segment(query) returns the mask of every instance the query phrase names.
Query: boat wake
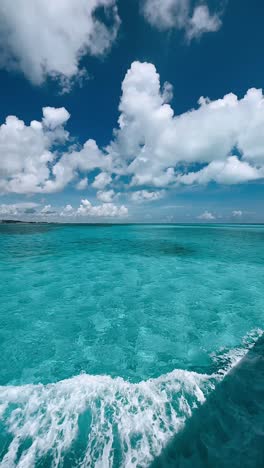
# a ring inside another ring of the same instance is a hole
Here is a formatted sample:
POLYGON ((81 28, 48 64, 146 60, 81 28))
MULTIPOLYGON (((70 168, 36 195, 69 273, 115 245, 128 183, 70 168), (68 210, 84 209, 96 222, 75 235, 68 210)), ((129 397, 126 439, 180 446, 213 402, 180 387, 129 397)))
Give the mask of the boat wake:
POLYGON ((207 396, 232 367, 238 363, 248 350, 262 334, 262 330, 254 330, 244 339, 241 347, 231 351, 222 350, 212 357, 216 365, 216 371, 210 375, 182 370, 175 370, 162 376, 137 383, 131 383, 123 379, 83 374, 60 382, 44 385, 0 386, 0 467, 14 467, 25 468, 35 466, 46 466, 111 467, 115 466, 136 467, 148 466, 153 459, 158 456, 171 437, 179 431, 195 409, 205 401, 207 396))

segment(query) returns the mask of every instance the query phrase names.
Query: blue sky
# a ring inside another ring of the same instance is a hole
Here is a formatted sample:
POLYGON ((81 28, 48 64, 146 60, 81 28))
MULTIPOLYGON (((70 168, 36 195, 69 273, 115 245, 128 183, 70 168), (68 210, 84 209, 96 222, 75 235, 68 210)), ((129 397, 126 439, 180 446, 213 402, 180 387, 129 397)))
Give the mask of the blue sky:
POLYGON ((17 1, 15 6, 7 0, 0 0, 0 68, 1 99, 0 158, 0 218, 10 218, 69 221, 155 222, 264 222, 263 205, 264 149, 264 114, 262 48, 264 41, 263 19, 264 7, 262 0, 197 1, 185 0, 67 0, 59 2, 39 0, 17 1))

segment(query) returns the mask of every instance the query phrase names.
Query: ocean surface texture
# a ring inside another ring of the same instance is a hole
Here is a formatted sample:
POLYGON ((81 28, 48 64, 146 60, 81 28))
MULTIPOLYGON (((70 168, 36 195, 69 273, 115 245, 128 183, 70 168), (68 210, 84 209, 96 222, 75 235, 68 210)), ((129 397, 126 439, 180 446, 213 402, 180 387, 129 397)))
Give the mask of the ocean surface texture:
POLYGON ((0 225, 0 265, 1 287, 0 331, 0 467, 148 467, 264 467, 264 402, 263 325, 264 295, 264 226, 258 225, 0 225))

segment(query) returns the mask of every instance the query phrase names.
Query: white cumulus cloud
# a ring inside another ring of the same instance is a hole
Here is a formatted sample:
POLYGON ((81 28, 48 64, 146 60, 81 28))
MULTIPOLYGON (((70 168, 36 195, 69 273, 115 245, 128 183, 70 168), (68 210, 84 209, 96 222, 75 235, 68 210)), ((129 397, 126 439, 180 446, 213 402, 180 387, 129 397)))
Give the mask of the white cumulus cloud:
POLYGON ((132 201, 140 203, 145 202, 150 202, 155 201, 160 199, 164 196, 165 192, 163 191, 154 191, 144 190, 140 190, 131 193, 131 199, 132 201))
POLYGON ((22 194, 51 193, 63 190, 69 184, 80 190, 86 189, 88 178, 93 180, 90 186, 91 190, 102 192, 99 196, 103 202, 111 196, 108 186, 116 192, 117 188, 129 192, 137 187, 139 193, 132 195, 132 199, 152 200, 160 196, 164 187, 172 188, 177 185, 206 184, 212 182, 220 184, 237 184, 264 179, 264 97, 262 91, 254 88, 248 90, 242 99, 231 93, 219 99, 212 101, 208 98, 200 97, 197 108, 177 115, 168 101, 172 94, 172 87, 167 83, 162 87, 158 72, 153 64, 134 62, 124 77, 119 108, 118 128, 113 132, 113 139, 106 148, 100 148, 94 140, 90 138, 82 145, 78 145, 65 127, 70 116, 66 108, 43 107, 43 119, 39 121, 34 120, 28 124, 14 116, 8 116, 0 128, 0 193, 17 193, 22 194))
MULTIPOLYGON (((61 156, 52 167, 52 172, 53 178, 46 182, 45 190, 48 192, 52 192, 61 190, 73 180, 78 178, 80 174, 86 174, 96 169, 102 169, 110 170, 112 165, 112 159, 101 150, 99 148, 94 140, 88 139, 80 150, 70 150, 61 156)), ((98 174, 93 184, 92 184, 94 188, 104 188, 108 183, 111 178, 105 173, 103 172, 98 174)), ((80 189, 80 183, 83 190, 85 182, 79 181, 79 185, 76 186, 80 189)))
POLYGON ((36 219, 42 219, 49 220, 50 218, 54 221, 64 217, 69 218, 76 218, 80 217, 85 218, 126 218, 128 215, 128 208, 123 205, 116 205, 111 201, 100 204, 92 204, 88 199, 82 199, 78 208, 74 208, 70 203, 61 208, 55 207, 50 204, 40 206, 38 203, 31 202, 8 204, 0 204, 0 220, 14 217, 17 219, 36 219))
POLYGON ((104 172, 100 172, 95 178, 92 184, 92 186, 96 189, 103 189, 108 185, 111 183, 112 179, 110 175, 108 173, 104 172))
MULTIPOLYGON (((31 193, 45 191, 45 185, 50 177, 50 171, 49 167, 54 163, 56 154, 52 152, 53 145, 58 143, 62 144, 66 142, 68 138, 68 132, 65 131, 62 125, 55 126, 55 120, 52 121, 52 131, 44 124, 45 116, 43 122, 33 121, 27 126, 23 121, 14 116, 8 116, 4 124, 0 125, 0 192, 31 193)), ((63 107, 62 109, 56 109, 64 114, 64 120, 69 117, 63 107)), ((52 108, 48 108, 49 109, 46 115, 47 119, 52 108)), ((42 111, 45 115, 46 108, 42 111)))
MULTIPOLYGON (((95 169, 109 169, 112 163, 110 156, 103 153, 98 147, 95 141, 90 139, 78 151, 68 147, 69 139, 69 133, 63 128, 69 117, 69 113, 63 108, 45 107, 43 111, 43 118, 41 122, 34 120, 28 125, 23 121, 14 116, 8 116, 4 124, 0 125, 0 193, 46 193, 59 191, 76 178, 78 189, 84 189, 87 185, 87 177, 80 177, 80 173, 86 173, 95 169), (55 148, 59 146, 64 148, 66 144, 66 148, 60 152, 55 148)), ((103 186, 103 180, 107 181, 103 175, 99 180, 103 186)))
POLYGON ((178 181, 185 184, 191 184, 195 183, 206 184, 211 181, 213 181, 224 184, 234 184, 260 179, 264 175, 263 171, 251 166, 248 162, 239 160, 236 156, 230 156, 225 161, 217 160, 210 163, 204 168, 196 172, 189 172, 188 174, 182 175, 177 178, 178 181))
POLYGON ((77 190, 84 190, 88 185, 88 179, 87 177, 82 179, 76 184, 76 186, 77 190))
POLYGON ((19 69, 35 84, 41 84, 48 76, 59 79, 65 92, 69 90, 72 79, 83 76, 83 72, 80 68, 80 59, 87 54, 99 56, 108 51, 116 37, 120 22, 115 0, 18 0, 14 1, 6 0, 0 0, 0 26, 1 54, 0 67, 10 69, 19 69), (104 9, 108 19, 106 23, 99 19, 97 13, 100 8, 104 9))
POLYGON ((221 183, 238 183, 262 178, 264 161, 264 134, 262 130, 264 123, 264 98, 261 90, 251 89, 240 99, 231 93, 215 101, 203 97, 199 99, 199 107, 176 116, 169 103, 165 102, 159 76, 154 66, 149 63, 133 62, 122 83, 122 94, 119 108, 121 112, 119 119, 119 128, 115 134, 115 139, 108 149, 116 164, 132 177, 131 185, 145 185, 161 187, 174 183, 206 183, 212 180, 221 183), (241 157, 231 156, 234 148, 238 150, 241 157), (194 170, 196 164, 204 165, 203 169, 194 170))
POLYGON ((232 212, 232 216, 235 217, 241 217, 243 215, 243 211, 241 210, 233 210, 232 212))
POLYGON ((46 205, 41 209, 39 213, 41 216, 45 216, 56 215, 57 213, 55 209, 49 204, 47 205, 46 205))
POLYGON ((200 215, 196 218, 203 220, 214 220, 215 218, 215 216, 210 212, 206 210, 207 211, 205 211, 200 215))
POLYGON ((202 34, 210 32, 215 32, 219 30, 222 24, 219 13, 210 14, 207 4, 196 4, 193 8, 191 0, 143 0, 142 10, 145 18, 151 25, 161 30, 177 29, 184 31, 187 39, 190 40, 195 38, 199 38, 202 34))
POLYGON ((102 217, 108 218, 115 217, 126 217, 128 214, 128 210, 126 206, 122 205, 118 206, 112 203, 104 203, 100 205, 93 205, 89 200, 85 199, 81 201, 81 203, 76 213, 81 216, 102 217))
POLYGON ((184 28, 189 14, 189 0, 143 0, 143 13, 146 19, 151 25, 156 27, 159 29, 169 29, 174 27, 179 29, 184 28))
POLYGON ((111 203, 116 195, 115 191, 112 188, 111 190, 107 190, 105 191, 99 190, 96 195, 97 199, 103 202, 104 203, 111 203))
POLYGON ((68 111, 63 107, 61 108, 46 107, 44 108, 43 109, 43 124, 52 130, 53 130, 57 127, 66 123, 70 117, 70 115, 68 111))
POLYGON ((67 204, 62 210, 60 213, 60 216, 68 216, 70 217, 74 215, 74 209, 71 204, 67 204))
POLYGON ((23 214, 31 214, 35 213, 38 206, 38 204, 33 202, 20 202, 22 203, 6 204, 0 204, 0 216, 3 216, 4 218, 8 216, 15 216, 23 214))

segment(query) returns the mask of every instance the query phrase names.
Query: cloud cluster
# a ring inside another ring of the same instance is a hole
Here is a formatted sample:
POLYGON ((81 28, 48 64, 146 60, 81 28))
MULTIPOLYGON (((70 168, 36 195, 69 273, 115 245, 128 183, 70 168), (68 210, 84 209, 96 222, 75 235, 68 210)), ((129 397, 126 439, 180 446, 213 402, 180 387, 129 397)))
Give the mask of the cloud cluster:
POLYGON ((65 126, 70 116, 65 108, 44 107, 42 121, 33 121, 28 125, 14 116, 9 116, 0 128, 0 193, 18 193, 23 194, 50 193, 62 190, 70 183, 80 190, 85 190, 89 182, 90 190, 98 191, 97 198, 104 203, 112 203, 117 188, 130 192, 132 201, 148 201, 160 198, 164 193, 161 189, 178 185, 205 184, 212 182, 223 184, 236 184, 262 179, 264 175, 264 98, 261 90, 251 89, 240 99, 231 93, 215 101, 203 97, 199 98, 198 107, 182 114, 176 116, 168 101, 172 96, 172 88, 167 82, 161 87, 159 75, 154 65, 147 63, 133 62, 122 83, 122 93, 119 106, 120 114, 117 128, 113 133, 113 139, 106 148, 100 148, 94 140, 90 138, 82 146, 75 144, 72 136, 66 131, 65 126), (141 189, 135 191, 135 186, 141 189))
POLYGON ((76 185, 76 189, 79 190, 83 190, 87 188, 88 184, 88 178, 86 177, 82 179, 80 179, 80 180, 76 185))
POLYGON ((142 190, 138 190, 140 191, 135 191, 131 193, 131 200, 138 203, 146 202, 150 202, 155 201, 160 199, 164 196, 165 192, 163 191, 156 191, 142 190))
POLYGON ((50 191, 49 186, 55 183, 51 179, 51 167, 56 165, 56 159, 57 155, 53 148, 57 145, 62 145, 67 142, 69 135, 63 126, 69 118, 69 113, 63 108, 56 109, 49 107, 43 109, 43 118, 42 122, 33 120, 28 126, 21 120, 14 116, 8 116, 4 124, 0 125, 0 192, 5 193, 13 192, 18 193, 27 193, 46 192, 50 191))
POLYGON ((58 213, 57 212, 49 203, 48 205, 46 205, 40 210, 38 214, 41 216, 45 216, 43 217, 50 216, 54 216, 58 213))
POLYGON ((201 4, 198 4, 192 8, 191 0, 144 0, 142 9, 144 16, 149 23, 160 30, 166 30, 173 29, 184 30, 187 40, 191 40, 195 38, 199 38, 203 33, 214 32, 219 31, 221 24, 220 13, 210 14, 208 7, 205 3, 201 4))
POLYGON ((38 204, 33 202, 20 202, 22 203, 8 204, 1 204, 0 207, 0 216, 6 218, 10 216, 16 216, 24 214, 33 214, 35 213, 38 206, 38 204))
POLYGON ((95 189, 99 189, 101 190, 111 183, 112 179, 110 175, 106 172, 101 172, 96 176, 92 185, 95 189))
POLYGON ((88 139, 84 144, 82 148, 77 150, 69 148, 69 149, 57 158, 56 162, 51 169, 51 178, 45 183, 44 191, 49 192, 55 192, 63 189, 68 184, 74 180, 80 179, 77 183, 77 189, 82 190, 88 185, 88 181, 87 177, 82 177, 96 169, 102 170, 95 178, 92 184, 93 187, 100 190, 110 183, 111 177, 107 171, 112 172, 112 159, 109 154, 105 154, 103 150, 100 150, 96 143, 93 139, 88 139))
POLYGON ((0 204, 0 218, 5 219, 14 217, 19 219, 23 219, 27 220, 32 218, 37 219, 47 219, 51 218, 54 220, 58 220, 62 218, 126 218, 128 215, 128 208, 123 205, 118 206, 110 201, 106 201, 101 204, 92 204, 88 199, 82 199, 79 207, 75 208, 72 205, 68 204, 61 209, 54 207, 50 204, 43 206, 37 203, 30 202, 9 204, 0 204))
MULTIPOLYGON (((0 126, 0 193, 51 193, 61 190, 72 181, 78 178, 77 188, 82 190, 86 187, 88 182, 86 177, 80 177, 79 173, 86 173, 96 169, 111 169, 111 159, 109 155, 104 155, 94 140, 88 140, 79 151, 72 149, 69 133, 63 128, 70 116, 66 109, 46 107, 43 111, 43 121, 32 121, 28 126, 21 120, 14 116, 7 117, 5 123, 0 126), (63 148, 59 152, 58 147, 63 148)), ((97 188, 104 187, 111 178, 101 172, 94 183, 97 188)))
POLYGON ((116 194, 113 189, 109 189, 111 190, 102 191, 104 190, 99 190, 96 195, 97 199, 104 203, 111 203, 115 197, 116 198, 117 198, 119 194, 116 194))
POLYGON ((105 53, 111 46, 116 37, 120 22, 115 0, 35 0, 18 0, 14 2, 9 0, 0 0, 0 36, 1 44, 0 48, 1 56, 0 67, 8 69, 19 69, 35 84, 41 84, 49 76, 59 80, 64 91, 69 90, 72 80, 81 78, 84 72, 80 67, 80 59, 87 53, 94 56, 99 56, 105 53), (106 23, 99 19, 98 12, 103 8, 107 19, 106 23))
POLYGON ((0 130, 0 192, 9 192, 26 193, 42 191, 50 177, 50 173, 49 166, 54 163, 56 156, 55 152, 50 151, 55 144, 63 144, 68 138, 68 132, 65 131, 62 125, 69 117, 68 112, 64 109, 43 108, 44 117, 42 122, 32 121, 28 126, 21 120, 14 116, 7 117, 5 123, 1 125, 0 130), (59 122, 58 127, 55 122, 59 122))
POLYGON ((82 199, 80 205, 76 210, 70 204, 66 205, 60 213, 60 217, 81 217, 92 218, 96 217, 97 218, 126 218, 128 215, 128 211, 127 207, 123 205, 119 206, 115 205, 110 201, 105 202, 100 205, 93 205, 88 199, 82 199))
POLYGON ((81 201, 81 204, 77 210, 76 214, 82 216, 103 217, 107 218, 112 217, 126 217, 128 214, 128 210, 126 206, 122 205, 118 206, 112 203, 104 203, 100 205, 93 205, 89 200, 85 199, 81 201))
POLYGON ((229 156, 225 161, 218 160, 210 162, 206 167, 196 172, 190 172, 186 174, 177 176, 177 180, 182 183, 187 185, 197 183, 202 184, 206 184, 212 181, 214 181, 220 184, 232 184, 245 182, 262 178, 264 175, 263 169, 259 169, 251 166, 248 162, 239 160, 236 156, 229 156))
POLYGON ((239 218, 240 217, 243 215, 243 211, 241 210, 235 210, 233 211, 232 212, 232 216, 235 217, 239 218))
POLYGON ((119 128, 115 134, 115 139, 108 150, 120 168, 126 166, 125 171, 132 176, 131 184, 162 187, 175 183, 205 183, 212 181, 229 184, 256 180, 263 177, 264 155, 264 98, 261 90, 251 89, 240 99, 231 93, 215 101, 201 97, 198 103, 199 107, 179 115, 174 115, 173 109, 164 97, 164 91, 160 84, 160 78, 153 64, 134 62, 126 75, 122 84, 122 95, 119 108, 121 112, 119 119, 119 128))
MULTIPOLYGON (((74 81, 80 82, 86 77, 86 70, 81 68, 81 59, 86 55, 101 56, 109 50, 115 40, 121 22, 117 10, 117 0, 26 0, 0 0, 0 67, 9 70, 20 70, 33 84, 40 85, 49 77, 60 82, 62 92, 69 92, 74 81)), ((152 25, 162 30, 168 30, 173 28, 183 30, 188 41, 199 37, 204 33, 217 31, 221 26, 220 13, 211 14, 206 3, 196 3, 193 8, 191 0, 141 0, 141 9, 146 20, 152 25)))
POLYGON ((210 221, 215 219, 215 215, 214 215, 210 212, 206 210, 196 218, 203 220, 210 221))

